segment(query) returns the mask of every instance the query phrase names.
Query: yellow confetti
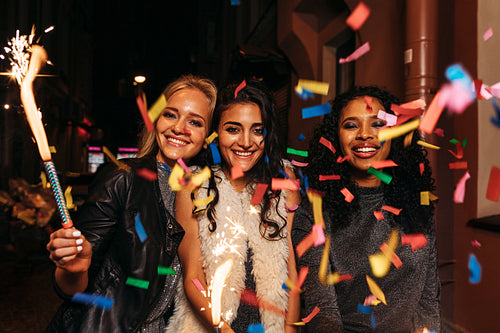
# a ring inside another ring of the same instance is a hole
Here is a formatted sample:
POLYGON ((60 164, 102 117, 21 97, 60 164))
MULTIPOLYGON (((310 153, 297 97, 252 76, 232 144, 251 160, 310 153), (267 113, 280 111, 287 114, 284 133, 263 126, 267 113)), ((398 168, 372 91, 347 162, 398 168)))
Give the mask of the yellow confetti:
POLYGON ((193 202, 194 206, 197 207, 197 210, 208 205, 212 200, 213 202, 213 195, 211 195, 205 198, 199 199, 194 199, 193 202))
POLYGON ((172 191, 178 191, 182 190, 183 187, 178 180, 183 179, 184 175, 184 169, 177 163, 172 170, 170 175, 169 178, 168 182, 172 191))
POLYGON ((386 298, 385 300, 385 295, 383 292, 374 280, 367 275, 366 276, 367 283, 371 293, 384 304, 387 305, 386 298))
POLYGON ((42 171, 40 176, 42 183, 42 187, 45 188, 50 188, 51 185, 50 184, 47 180, 47 178, 45 172, 42 171))
POLYGON ((420 193, 420 204, 423 205, 428 205, 430 204, 429 191, 423 191, 421 192, 420 193))
POLYGON ((198 187, 202 185, 204 181, 208 180, 210 178, 211 174, 210 168, 207 165, 204 169, 197 174, 192 176, 190 181, 189 184, 191 189, 193 190, 198 187))
POLYGON ((429 143, 425 142, 421 140, 418 140, 417 143, 418 144, 425 147, 437 150, 441 149, 440 148, 439 146, 436 146, 429 143))
POLYGON ((57 153, 55 146, 49 146, 49 149, 51 153, 57 153))
POLYGON ((325 82, 316 81, 310 80, 299 79, 297 86, 305 89, 314 93, 324 95, 328 95, 329 85, 329 83, 325 82))
POLYGON ((420 121, 420 119, 416 119, 401 125, 389 128, 381 129, 378 134, 378 138, 380 142, 389 140, 403 135, 418 128, 420 121))
POLYGON ((211 135, 206 138, 205 137, 205 142, 208 144, 212 143, 214 139, 218 137, 218 136, 217 132, 214 131, 211 135))
POLYGON ((71 209, 75 208, 75 207, 72 196, 71 192, 72 190, 72 186, 67 186, 67 187, 64 193, 66 201, 67 209, 71 209))
POLYGON ((437 200, 438 198, 437 196, 430 192, 429 193, 429 197, 431 201, 437 200))
POLYGON ((148 116, 153 124, 167 106, 167 101, 165 95, 161 94, 160 97, 159 97, 148 111, 148 116))
POLYGON ((16 217, 29 225, 34 225, 36 221, 36 218, 29 213, 25 211, 22 211, 18 213, 16 217))
POLYGON ((117 160, 116 158, 105 145, 104 147, 103 145, 102 150, 108 157, 112 162, 116 164, 119 168, 127 171, 128 173, 131 169, 131 167, 117 160))
MULTIPOLYGON (((392 260, 393 259, 382 252, 378 252, 369 256, 369 260, 373 275, 377 277, 382 277, 386 275, 389 271, 392 260)), ((397 230, 393 229, 389 238, 387 242, 389 253, 393 253, 396 249, 399 241, 399 236, 397 230)))
POLYGON ((327 235, 325 235, 325 239, 324 250, 322 256, 318 273, 319 281, 323 284, 331 285, 336 283, 339 282, 340 275, 338 272, 327 274, 328 263, 330 248, 330 237, 327 235))
POLYGON ((413 136, 414 131, 413 131, 409 133, 408 133, 405 138, 404 141, 404 147, 406 147, 410 145, 411 145, 411 143, 413 136))
POLYGON ((311 203, 313 208, 313 212, 314 220, 315 224, 321 224, 325 228, 323 215, 322 212, 322 197, 317 193, 313 191, 308 191, 307 194, 308 198, 311 203))

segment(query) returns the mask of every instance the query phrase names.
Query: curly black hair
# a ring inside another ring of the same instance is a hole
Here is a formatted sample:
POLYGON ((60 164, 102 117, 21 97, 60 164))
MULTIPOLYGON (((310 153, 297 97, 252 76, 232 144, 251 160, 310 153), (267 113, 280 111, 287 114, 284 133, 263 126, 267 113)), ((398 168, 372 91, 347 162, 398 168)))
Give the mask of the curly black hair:
MULTIPOLYGON (((349 164, 335 162, 341 153, 339 142, 339 121, 342 111, 350 101, 364 96, 368 96, 378 99, 388 113, 394 114, 391 110, 391 104, 399 104, 398 99, 389 93, 377 87, 361 87, 357 86, 343 94, 339 95, 330 103, 332 112, 326 115, 321 125, 315 130, 313 139, 309 142, 309 164, 304 170, 311 188, 322 192, 326 194, 323 199, 323 208, 325 213, 332 217, 332 230, 341 229, 349 223, 349 217, 361 206, 356 194, 356 183, 350 178, 349 164), (319 181, 319 174, 333 174, 340 175, 340 180, 319 181), (350 203, 346 202, 343 194, 339 191, 345 187, 354 195, 355 199, 350 203), (335 153, 319 142, 322 137, 330 141, 335 149, 335 153)), ((420 204, 420 191, 434 191, 434 180, 431 176, 431 170, 426 150, 416 143, 421 137, 416 130, 408 147, 404 146, 404 136, 392 139, 390 152, 388 158, 394 161, 399 166, 385 169, 384 172, 392 176, 392 181, 384 187, 385 204, 402 209, 401 213, 395 217, 394 221, 405 233, 428 232, 432 229, 434 207, 432 203, 428 206, 420 204), (425 166, 421 175, 420 165, 425 166)))
MULTIPOLYGON (((284 178, 279 170, 283 170, 283 163, 284 151, 282 143, 280 139, 275 107, 275 103, 271 93, 262 82, 255 80, 245 80, 245 86, 236 93, 237 88, 242 82, 234 82, 219 91, 216 107, 213 117, 212 126, 212 131, 217 131, 220 121, 222 113, 234 104, 245 104, 252 103, 257 105, 261 111, 262 121, 264 125, 264 154, 252 169, 246 173, 252 181, 247 184, 247 187, 253 191, 257 183, 262 183, 269 184, 268 188, 260 204, 260 230, 262 235, 269 239, 278 239, 282 238, 282 230, 287 226, 286 218, 281 215, 278 210, 278 206, 280 198, 280 191, 271 191, 271 184, 272 178, 284 178), (276 211, 281 218, 282 222, 270 220, 268 211, 271 209, 274 198, 277 198, 276 211)), ((207 216, 210 222, 209 228, 212 232, 216 230, 215 207, 219 200, 219 192, 216 186, 214 172, 212 172, 212 176, 209 181, 209 193, 214 193, 214 200, 207 206, 207 216)), ((212 171, 220 170, 226 161, 222 160, 222 165, 211 165, 212 171)))

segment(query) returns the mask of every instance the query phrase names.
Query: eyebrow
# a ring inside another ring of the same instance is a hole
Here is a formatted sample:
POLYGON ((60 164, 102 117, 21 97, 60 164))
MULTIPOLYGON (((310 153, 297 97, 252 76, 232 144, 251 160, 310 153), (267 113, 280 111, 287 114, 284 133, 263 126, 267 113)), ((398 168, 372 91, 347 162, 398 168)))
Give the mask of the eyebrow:
MULTIPOLYGON (((202 116, 198 114, 193 112, 189 112, 188 115, 188 116, 192 116, 198 118, 199 118, 205 121, 205 118, 202 116)), ((167 106, 163 111, 163 112, 167 110, 175 111, 175 112, 179 113, 179 111, 178 109, 173 107, 167 106)))
MULTIPOLYGON (((347 117, 349 118, 345 118, 342 122, 342 125, 345 121, 352 120, 358 120, 358 117, 347 117)), ((373 115, 369 117, 372 119, 380 119, 376 116, 378 115, 373 115)))
MULTIPOLYGON (((242 124, 238 122, 234 121, 228 121, 223 124, 224 126, 227 125, 231 125, 242 126, 242 124)), ((263 126, 263 123, 254 123, 250 126, 253 127, 263 126)))

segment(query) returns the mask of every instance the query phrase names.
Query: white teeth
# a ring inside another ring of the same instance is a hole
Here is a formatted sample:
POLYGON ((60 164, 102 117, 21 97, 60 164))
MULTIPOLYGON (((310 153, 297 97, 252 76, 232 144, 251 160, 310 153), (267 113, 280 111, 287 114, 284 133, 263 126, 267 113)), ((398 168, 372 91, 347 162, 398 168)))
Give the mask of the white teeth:
POLYGON ((356 148, 355 151, 358 152, 365 153, 369 152, 373 152, 376 151, 376 148, 370 147, 371 148, 367 147, 362 147, 364 148, 356 148))
POLYGON ((186 143, 185 141, 176 139, 171 137, 168 137, 167 140, 173 143, 178 144, 185 145, 186 143))
POLYGON ((235 154, 239 156, 245 157, 249 156, 253 154, 253 152, 245 152, 237 151, 233 151, 234 153, 235 154))

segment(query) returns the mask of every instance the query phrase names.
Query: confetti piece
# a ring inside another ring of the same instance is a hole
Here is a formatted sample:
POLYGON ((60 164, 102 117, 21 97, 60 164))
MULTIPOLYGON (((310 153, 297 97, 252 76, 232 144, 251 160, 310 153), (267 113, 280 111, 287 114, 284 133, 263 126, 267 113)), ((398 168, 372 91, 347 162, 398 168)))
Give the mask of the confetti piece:
POLYGON ((470 254, 469 259, 468 267, 470 272, 470 283, 475 284, 479 283, 481 279, 481 266, 477 260, 476 256, 474 254, 470 254))
POLYGON ((359 2, 359 3, 352 12, 346 20, 346 24, 354 30, 359 30, 368 18, 370 15, 370 11, 369 7, 364 4, 363 2, 359 2))
POLYGON ((55 154, 56 153, 57 153, 56 147, 54 146, 49 146, 49 150, 50 152, 55 154))
POLYGON ((373 98, 370 96, 364 96, 364 101, 367 106, 366 107, 368 112, 372 112, 372 110, 373 110, 371 105, 373 98))
POLYGON ((308 234, 296 247, 296 253, 299 258, 309 249, 313 246, 318 236, 316 230, 312 229, 311 233, 308 234))
POLYGON ((329 85, 329 84, 330 83, 311 80, 299 79, 299 80, 297 85, 310 92, 322 95, 328 95, 329 85))
POLYGON ((372 272, 375 277, 384 277, 389 272, 390 266, 390 260, 385 254, 381 252, 377 252, 377 253, 370 255, 369 256, 369 261, 372 272))
POLYGON ((171 268, 170 267, 166 267, 159 265, 158 268, 158 275, 176 275, 175 271, 171 268))
POLYGON ((371 321, 371 325, 374 330, 376 327, 375 317, 373 312, 372 312, 370 317, 371 321))
POLYGON ((488 39, 492 37, 493 33, 493 31, 491 27, 487 29, 483 34, 483 41, 487 41, 488 39))
POLYGON ((387 305, 386 299, 384 294, 380 288, 373 279, 366 275, 366 277, 367 283, 371 293, 385 305, 387 305))
POLYGON ((440 91, 435 95, 428 108, 425 112, 422 118, 418 129, 428 134, 432 134, 435 127, 444 109, 444 105, 439 102, 440 98, 440 91))
POLYGON ((325 243, 325 237, 323 227, 321 224, 317 223, 313 225, 313 230, 315 230, 317 234, 317 237, 313 245, 316 247, 320 245, 325 243))
POLYGON ((149 285, 149 281, 139 279, 131 277, 127 277, 126 284, 132 286, 143 289, 148 289, 149 285))
POLYGON ((214 166, 221 163, 221 159, 219 151, 215 143, 216 142, 213 142, 209 144, 209 145, 211 152, 214 166))
POLYGON ((182 159, 183 158, 178 158, 177 161, 178 164, 183 168, 184 172, 189 173, 190 173, 190 171, 186 164, 185 163, 182 159))
POLYGON ((417 144, 427 148, 436 149, 434 150, 439 150, 440 148, 439 146, 433 145, 429 143, 425 142, 421 140, 419 140, 418 139, 417 144))
POLYGON ((422 162, 419 163, 420 174, 423 175, 423 173, 425 170, 425 164, 422 162))
POLYGON ((287 190, 294 191, 299 190, 300 186, 300 184, 298 180, 287 179, 277 178, 272 178, 271 185, 272 190, 287 190))
POLYGON ((348 161, 350 160, 350 156, 346 156, 342 157, 340 156, 338 157, 336 162, 339 163, 343 163, 344 161, 348 161))
POLYGON ((140 177, 141 177, 151 182, 157 180, 158 178, 158 174, 155 172, 146 168, 136 169, 136 174, 140 177))
POLYGON ((404 147, 406 147, 410 146, 413 138, 413 135, 414 131, 413 131, 409 133, 405 136, 404 141, 404 147))
POLYGON ((452 84, 446 84, 441 87, 440 92, 440 98, 439 103, 445 105, 450 112, 461 114, 469 105, 473 102, 475 95, 468 86, 466 86, 459 81, 452 84))
MULTIPOLYGON (((324 227, 324 221, 322 211, 322 198, 319 192, 311 191, 307 191, 308 200, 311 202, 313 210, 313 215, 315 224, 319 224, 324 227)), ((319 234, 317 234, 317 237, 319 237, 319 234)))
POLYGON ((305 266, 304 266, 300 268, 297 279, 297 284, 293 286, 293 282, 292 284, 290 280, 290 282, 293 287, 291 290, 291 294, 299 294, 297 293, 301 292, 301 288, 304 282, 309 271, 309 267, 305 266))
POLYGON ((420 109, 414 109, 401 107, 400 105, 395 104, 391 104, 391 110, 395 112, 397 116, 398 115, 405 115, 413 117, 422 115, 424 111, 420 109))
POLYGON ((204 182, 210 178, 211 174, 210 168, 206 165, 200 172, 196 174, 191 176, 188 186, 191 190, 193 190, 198 187, 202 185, 203 183, 204 182))
POLYGON ((321 137, 319 141, 319 143, 323 144, 326 147, 333 153, 335 154, 336 151, 331 142, 323 137, 321 137))
POLYGON ((430 205, 429 191, 424 191, 420 192, 420 204, 423 205, 430 205))
POLYGON ((340 175, 319 175, 319 181, 334 180, 340 180, 340 175))
POLYGON ((401 242, 402 246, 409 245, 411 245, 412 251, 417 251, 415 250, 422 249, 427 243, 427 239, 424 234, 420 233, 418 234, 406 234, 401 235, 401 242))
POLYGON ((150 132, 154 130, 154 126, 148 114, 148 112, 145 104, 141 96, 137 96, 136 101, 137 104, 141 115, 143 119, 145 125, 149 133, 150 132))
POLYGON ((234 94, 234 98, 236 99, 239 92, 246 87, 246 82, 244 79, 238 86, 235 90, 234 94))
POLYGON ((292 165, 299 167, 305 167, 309 164, 307 163, 299 162, 295 160, 293 160, 291 161, 292 165))
POLYGON ((193 201, 193 205, 198 209, 196 210, 200 210, 200 208, 205 207, 211 202, 215 199, 214 198, 213 195, 209 195, 208 197, 197 199, 191 200, 193 201))
POLYGON ((458 162, 453 162, 449 163, 449 169, 467 169, 468 167, 467 161, 460 161, 458 162))
POLYGON ((314 93, 300 86, 296 86, 294 90, 295 90, 296 95, 300 97, 301 99, 306 100, 313 97, 314 93))
POLYGON ((201 283, 198 279, 192 279, 193 284, 194 284, 198 291, 203 292, 204 290, 204 289, 201 283))
POLYGON ((436 128, 434 131, 435 134, 441 137, 444 137, 444 130, 440 128, 436 128))
POLYGON ((398 269, 403 265, 402 261, 401 260, 394 251, 395 250, 391 250, 387 244, 387 243, 384 242, 381 246, 380 244, 380 249, 385 256, 389 258, 394 266, 398 269))
POLYGON ((389 128, 381 129, 378 134, 378 140, 381 142, 389 140, 403 135, 418 128, 420 121, 420 119, 416 119, 414 120, 398 126, 389 128))
POLYGON ((260 203, 261 202, 268 187, 268 184, 258 183, 256 187, 250 203, 252 205, 256 205, 260 203))
POLYGON ((240 178, 244 176, 244 173, 241 165, 239 164, 235 164, 231 169, 231 176, 233 180, 240 178))
POLYGON ((368 167, 370 168, 366 172, 376 177, 386 184, 389 184, 392 180, 392 176, 387 174, 372 167, 368 167))
POLYGON ((299 136, 296 140, 297 141, 302 141, 306 139, 306 138, 301 132, 299 136))
POLYGON ((390 212, 395 215, 399 215, 402 210, 402 209, 395 208, 391 206, 385 205, 381 207, 381 209, 386 211, 390 212))
POLYGON ((374 215, 378 221, 383 220, 384 220, 384 217, 382 211, 374 211, 374 213, 373 211, 374 215))
POLYGON ((309 156, 307 151, 298 150, 290 148, 287 148, 287 154, 289 154, 305 157, 309 156))
POLYGON ((290 212, 293 212, 297 210, 298 209, 298 205, 296 204, 291 207, 287 207, 289 206, 285 205, 287 210, 290 212))
POLYGON ((386 112, 382 110, 379 110, 377 116, 377 118, 381 119, 385 121, 387 126, 395 126, 397 123, 398 116, 397 118, 397 116, 386 112))
POLYGON ((493 201, 497 202, 499 201, 500 193, 500 168, 496 167, 497 166, 492 166, 490 172, 486 196, 487 199, 493 201))
POLYGON ((319 312, 320 310, 316 305, 315 307, 308 316, 307 316, 303 318, 302 319, 303 322, 306 323, 310 322, 319 312))
POLYGON ((346 188, 344 187, 341 191, 341 192, 344 196, 345 197, 345 201, 349 202, 350 204, 354 198, 353 194, 346 188))
POLYGON ((50 182, 47 181, 47 177, 44 171, 42 171, 40 175, 41 180, 42 184, 42 188, 50 188, 50 182))
POLYGON ((328 114, 331 112, 331 108, 329 103, 324 103, 326 104, 318 105, 302 109, 302 118, 305 119, 323 115, 328 114))
POLYGON ((113 299, 103 296, 94 295, 83 293, 77 293, 72 297, 72 301, 78 303, 94 305, 100 308, 107 310, 109 310, 112 306, 114 302, 113 299))
POLYGON ((352 53, 352 54, 345 58, 340 58, 338 62, 341 64, 353 61, 358 59, 365 54, 370 51, 370 46, 369 42, 366 42, 352 53))
POLYGON ((121 169, 126 170, 128 173, 131 169, 131 167, 117 160, 116 158, 109 150, 106 146, 103 146, 102 149, 103 152, 107 155, 109 159, 121 169))
POLYGON ((249 305, 267 310, 277 313, 284 316, 285 312, 279 309, 275 306, 270 303, 258 298, 254 292, 250 290, 245 288, 242 292, 240 297, 240 301, 249 305))
POLYGON ((183 186, 181 185, 180 180, 183 179, 184 175, 184 171, 180 165, 176 163, 174 167, 171 171, 168 181, 170 187, 172 191, 178 191, 182 190, 183 186))
POLYGON ((495 113, 495 116, 491 116, 490 120, 494 126, 495 125, 496 127, 500 127, 500 107, 497 105, 496 98, 493 98, 492 101, 492 105, 494 109, 495 113))
POLYGON ((165 96, 166 95, 161 94, 159 97, 148 111, 148 115, 150 119, 151 123, 155 123, 156 120, 167 106, 167 100, 165 96))
POLYGON ((454 153, 452 150, 448 150, 454 157, 458 159, 462 159, 463 157, 463 149, 462 145, 458 142, 456 142, 457 152, 458 153, 454 153))
POLYGON ((472 240, 474 241, 471 241, 471 245, 474 247, 479 249, 482 246, 480 242, 476 240, 472 240))
POLYGON ((370 295, 366 297, 363 305, 368 306, 375 306, 381 303, 374 295, 370 295))
POLYGON ((426 106, 426 103, 424 99, 421 98, 405 103, 398 105, 401 107, 409 109, 413 109, 422 108, 426 106))
POLYGON ((371 314, 372 312, 372 310, 371 306, 367 306, 360 304, 358 304, 357 309, 358 312, 365 314, 371 314))
POLYGON ((141 222, 139 215, 139 213, 138 212, 135 216, 135 228, 137 235, 138 235, 141 242, 144 242, 147 238, 148 237, 141 222))
POLYGON ((211 135, 206 138, 205 137, 205 141, 207 144, 211 144, 215 139, 216 138, 218 137, 218 133, 214 131, 211 135))
MULTIPOLYGON (((259 324, 250 324, 248 327, 247 332, 250 333, 264 333, 264 328, 262 324, 258 323, 259 324)), ((231 0, 233 1, 235 0, 231 0)))
POLYGON ((66 202, 67 209, 73 209, 77 206, 74 205, 73 198, 71 193, 72 189, 72 186, 67 186, 67 187, 64 193, 65 198, 66 202))
POLYGON ((373 161, 371 162, 371 166, 375 169, 379 169, 389 167, 394 167, 399 166, 392 160, 383 160, 379 161, 373 161))
POLYGON ((468 179, 470 179, 470 175, 468 171, 462 177, 456 186, 454 193, 454 202, 457 203, 462 203, 464 202, 465 190, 465 184, 468 179))

